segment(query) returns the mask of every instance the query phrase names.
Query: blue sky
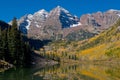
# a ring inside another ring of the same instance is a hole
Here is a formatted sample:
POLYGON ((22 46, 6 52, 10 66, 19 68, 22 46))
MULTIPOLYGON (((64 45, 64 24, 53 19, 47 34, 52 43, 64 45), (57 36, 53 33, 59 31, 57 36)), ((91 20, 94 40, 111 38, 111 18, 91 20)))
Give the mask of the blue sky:
POLYGON ((30 14, 32 14, 37 11, 41 9, 47 9, 45 10, 49 11, 55 7, 59 5, 59 6, 63 7, 71 12, 71 14, 77 15, 79 17, 84 14, 97 12, 98 11, 102 11, 102 12, 106 11, 110 9, 116 9, 120 10, 120 0, 1 0, 0 3, 1 3, 0 6, 0 20, 4 20, 4 21, 8 22, 14 17, 20 18, 22 16, 26 14, 32 13, 30 14))

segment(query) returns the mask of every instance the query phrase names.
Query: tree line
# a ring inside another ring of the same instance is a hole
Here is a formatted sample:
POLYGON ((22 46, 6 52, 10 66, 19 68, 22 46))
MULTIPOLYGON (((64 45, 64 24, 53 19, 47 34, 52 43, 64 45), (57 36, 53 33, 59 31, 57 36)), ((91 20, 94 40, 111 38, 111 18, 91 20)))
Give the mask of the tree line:
POLYGON ((1 28, 5 26, 3 24, 0 28, 0 59, 3 60, 4 60, 12 64, 19 66, 19 65, 24 66, 22 65, 30 64, 32 60, 31 54, 32 52, 31 48, 28 42, 26 42, 23 40, 23 36, 19 30, 18 29, 17 21, 15 17, 12 22, 11 27, 9 24, 8 28, 5 28, 4 30, 1 28))

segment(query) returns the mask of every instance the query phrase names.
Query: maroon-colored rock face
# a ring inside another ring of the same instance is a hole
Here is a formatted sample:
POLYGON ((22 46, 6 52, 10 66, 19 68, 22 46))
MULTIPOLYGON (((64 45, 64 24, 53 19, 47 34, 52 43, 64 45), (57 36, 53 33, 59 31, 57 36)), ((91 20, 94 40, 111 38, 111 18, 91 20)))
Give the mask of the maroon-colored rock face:
POLYGON ((108 28, 112 25, 113 25, 114 21, 115 23, 116 21, 119 17, 119 15, 118 15, 120 12, 116 10, 117 11, 110 10, 108 11, 103 13, 101 12, 94 13, 92 14, 88 14, 81 16, 80 21, 83 25, 90 26, 92 26, 94 29, 99 31, 104 30, 108 28))
POLYGON ((20 26, 20 30, 24 33, 28 35, 28 37, 40 39, 54 39, 59 36, 61 37, 59 38, 64 38, 68 35, 73 33, 77 31, 81 31, 81 29, 87 31, 92 34, 94 33, 98 34, 102 31, 107 29, 116 22, 120 15, 120 11, 116 10, 110 10, 103 13, 104 12, 98 12, 91 14, 86 14, 81 16, 80 19, 77 17, 70 14, 70 12, 63 8, 59 6, 49 12, 49 13, 43 9, 37 12, 32 15, 27 15, 21 18, 18 22, 20 26))

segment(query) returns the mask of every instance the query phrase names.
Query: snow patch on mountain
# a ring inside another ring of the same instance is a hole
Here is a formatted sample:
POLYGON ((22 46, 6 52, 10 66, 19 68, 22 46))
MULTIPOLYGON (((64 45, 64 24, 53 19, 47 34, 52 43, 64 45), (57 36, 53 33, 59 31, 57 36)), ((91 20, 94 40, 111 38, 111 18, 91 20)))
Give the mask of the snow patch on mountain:
POLYGON ((38 28, 42 27, 40 25, 36 24, 36 27, 38 28))
POLYGON ((45 9, 42 9, 36 13, 42 14, 46 13, 46 10, 45 9))
POLYGON ((69 11, 60 6, 58 6, 51 11, 50 12, 49 16, 50 15, 53 14, 51 15, 56 15, 60 16, 61 14, 61 12, 63 12, 67 14, 69 14, 69 11))
POLYGON ((65 13, 69 13, 69 11, 60 6, 57 6, 56 9, 58 9, 60 11, 64 11, 65 13))
POLYGON ((28 17, 28 19, 32 20, 33 16, 34 15, 30 14, 26 17, 28 17))
POLYGON ((43 10, 39 10, 39 11, 34 13, 33 18, 35 20, 39 21, 43 20, 43 21, 47 18, 48 14, 48 12, 46 10, 42 9, 43 10))
POLYGON ((120 10, 112 9, 111 9, 108 11, 115 12, 120 12, 120 10))
POLYGON ((120 18, 120 14, 116 14, 119 16, 120 18))
POLYGON ((82 25, 79 21, 78 24, 73 24, 69 26, 71 27, 77 27, 81 25, 82 25))
POLYGON ((28 31, 31 23, 31 21, 30 20, 25 20, 29 23, 28 24, 26 27, 26 28, 28 31))

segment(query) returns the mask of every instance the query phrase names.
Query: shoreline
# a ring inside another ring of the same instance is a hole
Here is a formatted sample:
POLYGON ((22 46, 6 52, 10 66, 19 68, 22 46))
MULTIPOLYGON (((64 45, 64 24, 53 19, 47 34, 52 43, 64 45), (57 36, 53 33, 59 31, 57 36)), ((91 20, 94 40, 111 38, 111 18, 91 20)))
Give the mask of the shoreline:
POLYGON ((13 68, 13 65, 3 60, 0 60, 0 72, 2 72, 11 68, 13 68))

